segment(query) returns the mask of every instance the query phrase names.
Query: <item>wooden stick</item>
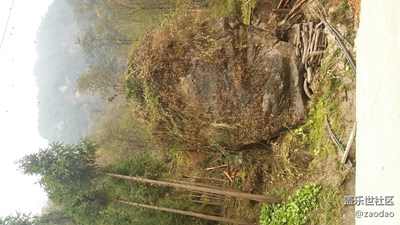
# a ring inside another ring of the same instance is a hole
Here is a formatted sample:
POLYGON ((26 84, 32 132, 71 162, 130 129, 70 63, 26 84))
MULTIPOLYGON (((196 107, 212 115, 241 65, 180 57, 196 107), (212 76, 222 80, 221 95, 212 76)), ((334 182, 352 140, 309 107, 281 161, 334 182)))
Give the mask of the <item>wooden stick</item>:
POLYGON ((188 185, 191 185, 200 187, 213 188, 222 190, 223 189, 222 187, 214 186, 206 184, 193 182, 188 181, 174 180, 166 179, 165 181, 173 183, 188 185))
POLYGON ((233 180, 230 176, 226 171, 223 171, 224 175, 228 178, 231 183, 233 182, 233 180))
POLYGON ((281 8, 282 6, 283 8, 283 2, 286 0, 280 0, 280 2, 278 4, 277 9, 281 8))
POLYGON ((311 39, 309 48, 307 57, 309 61, 308 67, 309 65, 310 67, 310 64, 314 61, 312 60, 313 58, 314 57, 309 54, 314 51, 314 47, 316 44, 316 34, 317 33, 313 32, 312 37, 311 39))
MULTIPOLYGON (((313 46, 312 52, 316 52, 318 50, 319 40, 320 39, 321 31, 320 29, 316 29, 315 32, 315 38, 313 46)), ((315 62, 313 63, 317 62, 318 56, 317 54, 317 56, 313 56, 312 58, 312 62, 315 62)))
POLYGON ((301 35, 302 33, 303 45, 303 49, 302 62, 305 66, 306 63, 306 60, 308 48, 308 38, 305 32, 307 31, 302 31, 301 35))
POLYGON ((318 51, 313 51, 308 53, 310 57, 311 56, 318 56, 325 53, 327 51, 320 50, 318 51))
POLYGON ((320 7, 317 7, 318 11, 317 15, 321 21, 322 22, 323 22, 325 26, 334 37, 335 40, 338 45, 341 49, 349 63, 352 68, 354 73, 356 73, 356 64, 353 58, 345 46, 342 40, 343 37, 341 35, 333 26, 332 27, 323 16, 323 14, 321 11, 320 7))
POLYGON ((221 128, 234 129, 234 127, 232 127, 232 126, 225 123, 213 123, 210 125, 216 128, 221 128))
POLYGON ((311 31, 315 30, 312 28, 314 28, 313 24, 314 25, 313 21, 309 21, 311 22, 308 22, 309 30, 311 31))
POLYGON ((352 145, 355 135, 356 131, 356 122, 355 122, 349 138, 347 144, 346 148, 343 155, 341 162, 343 165, 347 160, 348 154, 352 145))
POLYGON ((206 171, 208 171, 220 168, 224 168, 228 166, 229 165, 221 165, 219 166, 218 166, 206 168, 206 171))
POLYGON ((307 81, 310 85, 313 79, 313 69, 311 66, 306 69, 307 73, 307 81))
POLYGON ((224 183, 228 181, 222 179, 209 177, 203 177, 195 176, 185 175, 187 176, 183 176, 183 178, 190 178, 202 180, 208 180, 217 181, 224 182, 224 183))
POLYGON ((293 17, 300 11, 304 8, 302 6, 309 0, 298 0, 289 12, 284 20, 289 20, 293 17))

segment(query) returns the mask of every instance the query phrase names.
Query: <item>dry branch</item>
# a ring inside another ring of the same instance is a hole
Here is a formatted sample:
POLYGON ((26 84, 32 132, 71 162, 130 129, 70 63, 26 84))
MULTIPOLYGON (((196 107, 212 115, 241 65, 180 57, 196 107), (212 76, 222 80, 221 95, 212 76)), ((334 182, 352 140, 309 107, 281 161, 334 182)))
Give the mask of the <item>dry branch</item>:
POLYGON ((206 168, 206 171, 208 171, 220 168, 224 168, 228 166, 229 165, 221 165, 219 166, 218 166, 206 168))

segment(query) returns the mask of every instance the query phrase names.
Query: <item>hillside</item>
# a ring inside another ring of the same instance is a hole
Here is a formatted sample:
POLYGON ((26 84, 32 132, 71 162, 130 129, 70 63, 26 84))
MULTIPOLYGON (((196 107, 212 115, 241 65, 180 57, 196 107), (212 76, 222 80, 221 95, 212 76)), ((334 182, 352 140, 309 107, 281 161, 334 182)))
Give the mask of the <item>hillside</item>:
POLYGON ((344 195, 354 195, 354 146, 347 164, 340 163, 345 142, 354 122, 354 102, 355 80, 350 60, 355 31, 353 14, 346 0, 316 2, 308 5, 307 1, 181 0, 122 1, 118 0, 54 0, 38 33, 38 60, 35 71, 39 88, 39 127, 42 136, 49 140, 73 145, 50 146, 46 153, 54 158, 39 166, 54 169, 56 175, 35 171, 47 179, 40 180, 52 195, 52 201, 61 207, 61 214, 66 214, 78 224, 223 224, 220 219, 231 219, 238 224, 352 224, 351 207, 343 207, 344 195), (215 219, 202 219, 164 212, 158 209, 148 210, 129 207, 123 202, 140 207, 144 205, 192 212, 210 216, 215 219), (135 176, 175 184, 169 186, 146 184, 119 179, 135 176), (73 177, 82 171, 70 172, 80 168, 96 171, 84 179, 73 177), (262 201, 237 197, 231 193, 256 194, 262 201), (90 159, 88 168, 79 160, 78 153, 90 159), (59 152, 73 155, 71 164, 62 164, 70 161, 59 152), (218 192, 196 191, 198 187, 214 189, 218 192), (175 189, 179 186, 188 185, 196 189, 175 189), (110 173, 118 174, 112 178, 103 176, 110 173), (229 190, 232 195, 223 195, 223 190, 229 190), (341 38, 332 38, 333 33, 340 34, 341 38), (87 135, 91 140, 78 140, 87 135), (278 199, 281 204, 273 204, 278 199))

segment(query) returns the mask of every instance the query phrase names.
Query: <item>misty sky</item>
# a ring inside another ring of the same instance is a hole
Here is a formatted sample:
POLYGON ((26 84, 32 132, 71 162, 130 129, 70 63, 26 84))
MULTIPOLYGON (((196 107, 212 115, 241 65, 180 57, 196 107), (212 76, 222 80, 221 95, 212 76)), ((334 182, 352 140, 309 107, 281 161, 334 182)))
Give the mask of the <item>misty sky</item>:
MULTIPOLYGON (((17 170, 16 160, 29 153, 36 151, 41 147, 47 146, 47 142, 39 136, 37 127, 38 112, 36 95, 38 90, 32 73, 36 57, 35 42, 36 32, 40 24, 40 22, 52 0, 31 1, 25 0, 15 0, 11 13, 10 21, 6 30, 2 47, 0 50, 0 93, 1 97, 0 112, 0 135, 1 140, 0 163, 0 177, 1 181, 0 190, 0 216, 4 216, 16 211, 38 213, 47 200, 44 191, 38 186, 33 183, 38 179, 20 174, 17 170)), ((2 36, 5 28, 7 19, 13 0, 0 0, 0 31, 2 36)))

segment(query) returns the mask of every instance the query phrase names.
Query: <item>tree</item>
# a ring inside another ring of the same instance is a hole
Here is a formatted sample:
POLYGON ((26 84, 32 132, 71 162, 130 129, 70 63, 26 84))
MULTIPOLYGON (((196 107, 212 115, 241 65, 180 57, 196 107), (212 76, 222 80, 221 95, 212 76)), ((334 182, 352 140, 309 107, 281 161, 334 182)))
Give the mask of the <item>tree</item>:
POLYGON ((130 46, 133 42, 133 40, 127 37, 112 33, 108 31, 108 33, 104 34, 96 34, 91 31, 88 31, 84 33, 81 33, 80 37, 76 39, 75 43, 80 45, 86 53, 90 53, 94 49, 104 47, 109 47, 125 45, 126 46, 130 46))
POLYGON ((114 84, 114 79, 113 72, 112 68, 110 68, 106 66, 89 66, 85 73, 81 74, 79 78, 77 79, 77 83, 78 91, 83 93, 84 92, 88 91, 92 93, 92 94, 96 94, 97 93, 103 95, 107 94, 112 88, 114 84))
POLYGON ((38 153, 30 154, 19 160, 20 168, 24 174, 34 175, 35 174, 41 175, 40 184, 45 185, 57 182, 62 184, 86 180, 90 180, 96 177, 98 168, 95 163, 95 152, 97 145, 95 142, 89 139, 82 139, 75 145, 66 145, 55 142, 45 149, 40 149, 38 153))
MULTIPOLYGON (((79 222, 86 224, 94 224, 99 218, 111 199, 106 190, 107 186, 105 179, 102 178, 104 175, 144 183, 166 187, 182 188, 186 190, 216 194, 260 201, 276 201, 276 198, 269 196, 251 194, 233 190, 224 190, 181 183, 148 179, 149 178, 127 176, 109 173, 102 173, 95 162, 95 151, 97 147, 96 143, 88 139, 83 139, 75 145, 67 145, 56 143, 51 144, 49 148, 44 149, 40 149, 38 153, 34 153, 26 156, 19 161, 20 167, 25 174, 35 174, 40 175, 39 183, 44 187, 48 194, 50 200, 62 207, 79 222)), ((195 216, 199 218, 216 220, 216 218, 206 215, 198 213, 188 213, 174 209, 169 209, 151 206, 139 203, 128 203, 131 205, 192 216, 195 216)), ((161 177, 157 174, 149 174, 154 178, 161 177)), ((120 203, 127 203, 127 201, 117 200, 120 203)), ((152 167, 159 167, 157 163, 152 167)), ((142 174, 147 173, 143 169, 142 174)), ((221 221, 225 221, 221 217, 221 221)))
POLYGON ((34 224, 37 225, 74 225, 77 223, 76 222, 73 218, 73 217, 67 214, 64 211, 60 210, 56 210, 58 211, 53 211, 36 217, 34 220, 34 224))
POLYGON ((34 217, 33 217, 29 214, 22 213, 18 212, 15 213, 17 214, 7 216, 4 218, 0 218, 0 224, 3 225, 35 225, 34 221, 34 217))
POLYGON ((107 197, 104 185, 98 172, 98 169, 95 163, 95 154, 96 144, 92 141, 88 139, 84 139, 75 145, 65 145, 58 143, 52 143, 49 148, 44 149, 40 149, 38 153, 33 153, 22 158, 19 162, 21 171, 26 174, 33 174, 40 175, 39 183, 46 191, 50 200, 66 209, 69 214, 74 216, 76 220, 86 224, 93 224, 99 215, 102 209, 104 209, 107 203, 107 197))

